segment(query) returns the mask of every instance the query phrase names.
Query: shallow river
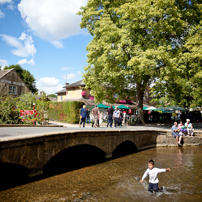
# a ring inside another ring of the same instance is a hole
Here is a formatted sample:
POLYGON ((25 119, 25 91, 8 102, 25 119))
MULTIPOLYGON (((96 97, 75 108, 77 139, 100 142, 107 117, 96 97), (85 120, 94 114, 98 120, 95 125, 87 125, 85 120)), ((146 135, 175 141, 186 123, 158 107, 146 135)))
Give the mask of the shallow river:
POLYGON ((34 201, 41 202, 39 201, 70 202, 82 201, 115 202, 130 202, 135 201, 140 202, 144 201, 171 202, 180 201, 185 202, 187 201, 202 202, 202 147, 197 146, 195 147, 186 147, 182 148, 172 147, 162 147, 149 149, 120 158, 84 168, 62 174, 13 188, 0 192, 0 201, 34 201), (142 185, 140 181, 143 174, 147 167, 147 162, 151 159, 155 160, 156 167, 163 168, 171 168, 171 172, 161 173, 159 175, 159 186, 164 188, 163 192, 156 193, 152 194, 147 191, 148 185, 148 177, 142 185))

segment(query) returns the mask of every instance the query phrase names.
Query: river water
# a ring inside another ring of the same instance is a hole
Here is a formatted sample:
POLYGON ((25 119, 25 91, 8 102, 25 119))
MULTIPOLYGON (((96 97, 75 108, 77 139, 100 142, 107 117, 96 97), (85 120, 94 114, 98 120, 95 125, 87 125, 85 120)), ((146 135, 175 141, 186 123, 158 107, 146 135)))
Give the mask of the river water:
POLYGON ((192 201, 197 202, 202 202, 202 147, 198 146, 180 148, 176 147, 162 147, 154 148, 142 151, 126 156, 95 165, 79 169, 23 185, 0 192, 0 201, 8 201, 21 202, 25 201, 36 202, 40 202, 44 201, 51 202, 72 202, 81 201, 116 202, 130 202, 134 201, 141 202, 153 201, 162 202, 192 201), (155 162, 155 166, 159 168, 170 168, 171 172, 161 173, 159 175, 159 186, 164 188, 163 192, 155 193, 152 194, 147 191, 148 187, 148 177, 142 185, 140 181, 143 174, 147 168, 147 162, 152 158, 155 162))

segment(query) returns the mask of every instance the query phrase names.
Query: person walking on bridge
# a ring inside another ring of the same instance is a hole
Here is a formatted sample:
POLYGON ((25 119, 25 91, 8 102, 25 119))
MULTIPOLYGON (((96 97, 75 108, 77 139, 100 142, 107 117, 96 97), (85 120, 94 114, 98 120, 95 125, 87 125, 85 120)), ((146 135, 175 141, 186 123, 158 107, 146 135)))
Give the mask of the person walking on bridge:
MULTIPOLYGON (((117 126, 119 122, 120 112, 117 107, 115 107, 115 111, 113 112, 114 124, 114 128, 116 128, 116 126, 117 126)), ((120 127, 121 127, 121 126, 120 125, 120 127)))
POLYGON ((96 104, 92 111, 92 114, 94 118, 94 127, 96 128, 98 125, 98 118, 99 110, 96 104))
POLYGON ((87 112, 86 107, 84 104, 82 109, 81 107, 80 115, 81 119, 79 126, 80 128, 81 126, 82 122, 83 123, 83 127, 85 127, 85 120, 87 116, 87 112))
POLYGON ((112 128, 113 120, 113 108, 111 103, 110 106, 107 110, 108 119, 107 126, 108 127, 109 123, 111 128, 112 128))

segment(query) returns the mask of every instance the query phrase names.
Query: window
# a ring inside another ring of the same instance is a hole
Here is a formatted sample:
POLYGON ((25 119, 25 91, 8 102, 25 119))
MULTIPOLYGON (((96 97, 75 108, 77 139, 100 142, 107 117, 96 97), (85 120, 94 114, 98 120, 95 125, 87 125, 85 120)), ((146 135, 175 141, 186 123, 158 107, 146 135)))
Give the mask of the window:
POLYGON ((9 86, 9 94, 17 95, 17 87, 15 86, 9 86))

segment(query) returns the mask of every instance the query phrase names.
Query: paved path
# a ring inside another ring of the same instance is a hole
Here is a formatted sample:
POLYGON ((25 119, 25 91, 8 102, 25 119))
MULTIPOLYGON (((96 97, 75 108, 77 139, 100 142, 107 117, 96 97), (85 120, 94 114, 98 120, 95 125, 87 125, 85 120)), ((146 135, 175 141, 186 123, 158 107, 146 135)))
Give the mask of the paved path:
MULTIPOLYGON (((157 130, 170 131, 171 126, 125 126, 114 128, 106 127, 106 123, 102 124, 101 127, 96 128, 92 128, 91 124, 86 124, 86 128, 81 127, 81 129, 78 124, 68 124, 56 122, 49 122, 54 125, 59 126, 60 125, 64 127, 4 127, 0 128, 0 141, 18 138, 21 137, 21 138, 26 137, 39 136, 53 133, 57 133, 75 131, 103 131, 110 130, 114 131, 115 130, 157 130)), ((200 122, 200 124, 193 126, 195 127, 195 131, 202 131, 202 125, 200 122)))

